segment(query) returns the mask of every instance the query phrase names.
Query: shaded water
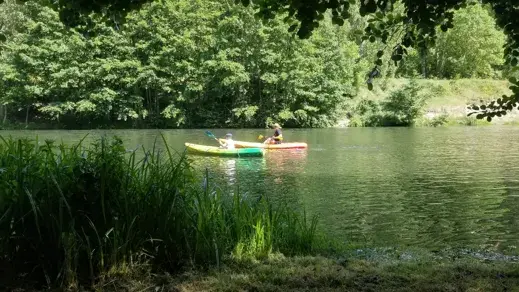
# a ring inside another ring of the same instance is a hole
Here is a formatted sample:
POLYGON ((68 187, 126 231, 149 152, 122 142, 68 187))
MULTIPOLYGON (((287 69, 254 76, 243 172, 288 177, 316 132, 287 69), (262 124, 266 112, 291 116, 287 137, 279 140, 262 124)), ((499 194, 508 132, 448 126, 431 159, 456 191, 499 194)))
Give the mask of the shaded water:
MULTIPOLYGON (((368 128, 297 130, 285 129, 284 134, 287 141, 308 142, 309 150, 268 151, 264 158, 244 158, 240 159, 190 156, 196 168, 202 170, 209 167, 212 179, 223 185, 235 186, 248 195, 266 194, 275 199, 285 201, 295 206, 304 206, 309 214, 319 214, 321 227, 331 235, 343 241, 370 246, 413 246, 434 249, 450 247, 489 248, 508 252, 515 251, 519 240, 519 127, 494 127, 418 128, 368 128)), ((88 133, 90 140, 98 134, 115 134, 123 138, 128 149, 142 145, 150 147, 159 133, 155 130, 122 130, 118 131, 36 131, 0 131, 0 135, 27 136, 75 142, 88 133)), ((184 142, 213 145, 217 142, 205 136, 203 130, 168 130, 162 131, 171 147, 182 152, 184 142)), ((231 130, 236 140, 255 141, 258 135, 271 134, 263 130, 231 130)), ((223 136, 227 130, 213 130, 217 136, 223 136)))

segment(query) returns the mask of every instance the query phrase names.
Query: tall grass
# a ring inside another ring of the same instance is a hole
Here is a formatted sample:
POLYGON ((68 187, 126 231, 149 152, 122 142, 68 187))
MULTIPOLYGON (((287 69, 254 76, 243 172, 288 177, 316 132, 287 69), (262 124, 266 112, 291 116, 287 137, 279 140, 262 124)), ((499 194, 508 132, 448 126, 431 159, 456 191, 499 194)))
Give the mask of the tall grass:
POLYGON ((306 216, 284 207, 275 208, 267 199, 246 199, 238 194, 224 193, 207 182, 201 188, 185 155, 172 153, 167 146, 163 151, 157 148, 126 151, 120 138, 101 138, 91 145, 86 146, 81 142, 73 146, 56 145, 51 141, 39 142, 34 139, 2 139, 0 146, 0 271, 4 277, 0 282, 6 284, 8 279, 43 286, 75 287, 80 283, 92 284, 103 280, 100 276, 146 264, 155 270, 173 272, 185 266, 219 265, 223 256, 250 257, 262 257, 273 251, 288 253, 308 253, 314 247, 316 220, 307 221, 306 216))

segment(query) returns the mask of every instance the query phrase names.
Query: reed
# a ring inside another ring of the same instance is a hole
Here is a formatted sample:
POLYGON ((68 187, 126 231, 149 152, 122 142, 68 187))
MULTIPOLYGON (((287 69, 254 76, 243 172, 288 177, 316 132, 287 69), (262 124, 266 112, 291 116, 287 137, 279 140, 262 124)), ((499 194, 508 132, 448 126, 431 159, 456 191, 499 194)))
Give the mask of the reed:
POLYGON ((290 254, 303 254, 311 252, 315 245, 316 221, 285 206, 275 206, 265 198, 248 198, 236 193, 222 191, 208 181, 201 186, 185 154, 172 152, 167 146, 127 151, 120 139, 101 137, 90 145, 84 145, 83 141, 71 146, 38 140, 1 138, 0 151, 0 271, 4 278, 0 282, 6 285, 18 281, 41 287, 76 287, 80 284, 94 285, 108 275, 130 271, 136 267, 147 265, 153 270, 175 272, 187 266, 200 267, 211 265, 219 266, 225 256, 246 257, 263 257, 274 251, 290 254))

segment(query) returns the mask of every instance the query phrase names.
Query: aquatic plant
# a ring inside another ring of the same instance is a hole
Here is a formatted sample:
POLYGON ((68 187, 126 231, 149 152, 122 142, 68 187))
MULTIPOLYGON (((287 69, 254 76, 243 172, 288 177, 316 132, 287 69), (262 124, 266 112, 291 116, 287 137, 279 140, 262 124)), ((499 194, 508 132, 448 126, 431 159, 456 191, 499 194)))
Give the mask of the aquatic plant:
POLYGON ((310 252, 315 244, 316 220, 307 221, 306 216, 284 206, 275 207, 266 197, 248 198, 236 193, 226 193, 207 181, 203 186, 197 181, 187 158, 183 153, 173 153, 167 145, 159 147, 157 142, 151 149, 126 150, 119 138, 110 139, 103 137, 87 147, 82 142, 69 146, 52 142, 24 139, 1 139, 0 148, 0 264, 4 278, 1 283, 9 285, 8 280, 44 286, 76 287, 80 283, 93 284, 103 280, 103 276, 127 272, 147 264, 151 269, 173 272, 187 266, 219 265, 223 257, 233 255, 243 257, 261 257, 275 251, 293 254, 310 252))

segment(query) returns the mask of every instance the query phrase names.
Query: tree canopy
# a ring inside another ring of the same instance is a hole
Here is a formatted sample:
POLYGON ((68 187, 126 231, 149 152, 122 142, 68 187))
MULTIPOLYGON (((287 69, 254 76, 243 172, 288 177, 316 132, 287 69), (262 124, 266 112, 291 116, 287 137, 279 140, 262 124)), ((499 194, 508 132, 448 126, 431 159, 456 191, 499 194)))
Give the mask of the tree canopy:
MULTIPOLYGON (((402 60, 403 55, 407 54, 409 48, 426 49, 434 45, 437 39, 437 32, 436 27, 440 27, 443 32, 453 28, 454 11, 478 2, 470 0, 429 0, 423 1, 401 0, 360 0, 359 15, 370 15, 370 23, 365 29, 363 38, 371 41, 380 40, 385 44, 390 44, 393 37, 399 40, 393 47, 391 59, 395 62, 402 60), (396 9, 399 5, 403 5, 403 9, 396 9)), ((353 0, 314 0, 310 1, 288 0, 251 0, 257 6, 258 14, 266 19, 272 18, 275 13, 288 13, 287 21, 297 20, 299 22, 291 27, 302 38, 308 37, 316 27, 327 11, 331 10, 334 24, 342 25, 350 16, 350 5, 359 1, 353 0)), ((497 23, 505 32, 507 39, 504 49, 506 64, 513 67, 512 72, 516 71, 519 60, 519 8, 515 0, 483 0, 483 4, 489 4, 495 13, 497 23)), ((490 122, 492 117, 505 115, 508 111, 519 105, 519 81, 515 78, 511 78, 513 95, 505 96, 488 104, 479 106, 473 105, 471 114, 477 113, 477 118, 487 118, 490 122)), ((374 76, 378 71, 383 61, 379 58, 372 72, 374 76)), ((249 5, 250 0, 240 0, 245 5, 249 5)), ((378 56, 382 57, 382 50, 378 56)), ((482 38, 487 36, 481 34, 482 38)))
POLYGON ((146 4, 142 9, 127 14, 125 22, 114 27, 102 21, 97 14, 82 16, 86 22, 96 24, 90 29, 66 29, 55 10, 34 2, 18 5, 13 0, 0 5, 0 23, 8 19, 12 22, 12 33, 0 58, 0 102, 5 111, 0 116, 57 124, 75 128, 115 126, 150 127, 264 127, 275 121, 294 127, 321 127, 333 125, 339 116, 338 112, 345 101, 355 94, 356 74, 369 70, 365 62, 355 62, 360 58, 358 48, 346 26, 339 29, 328 19, 323 21, 319 30, 308 40, 293 39, 280 17, 264 25, 256 20, 252 9, 221 0, 173 0, 146 4), (7 15, 20 16, 13 19, 7 15))
MULTIPOLYGON (((446 32, 452 29, 452 33, 464 34, 468 32, 458 29, 453 29, 455 24, 455 11, 477 3, 473 0, 432 0, 422 1, 400 0, 272 0, 240 0, 235 2, 251 7, 256 17, 266 23, 282 19, 288 32, 296 35, 303 40, 308 38, 329 19, 334 24, 340 26, 353 22, 357 15, 366 17, 367 23, 357 28, 358 38, 381 44, 381 48, 376 54, 375 64, 369 72, 368 87, 373 88, 372 79, 380 74, 386 61, 398 63, 412 50, 423 51, 432 47, 439 41, 450 41, 447 39, 438 38, 439 32, 446 32), (391 56, 384 57, 387 53, 391 56)), ((115 0, 89 1, 84 0, 41 1, 59 11, 59 17, 64 24, 89 32, 96 31, 95 24, 101 21, 118 28, 124 22, 129 12, 142 9, 143 5, 152 0, 133 0, 129 1, 115 0), (96 11, 97 15, 96 21, 87 16, 96 11)), ((507 37, 503 48, 505 59, 505 66, 509 68, 510 75, 516 74, 519 61, 519 8, 513 0, 483 0, 482 3, 490 5, 497 23, 507 37)), ((470 107, 479 119, 486 118, 490 120, 495 116, 505 115, 511 109, 519 105, 519 83, 513 76, 510 80, 513 94, 484 105, 474 105, 470 107)), ((481 72, 485 67, 472 68, 474 72, 481 72)), ((487 38, 482 33, 480 38, 487 38)))

